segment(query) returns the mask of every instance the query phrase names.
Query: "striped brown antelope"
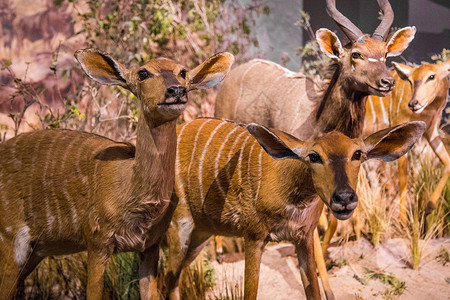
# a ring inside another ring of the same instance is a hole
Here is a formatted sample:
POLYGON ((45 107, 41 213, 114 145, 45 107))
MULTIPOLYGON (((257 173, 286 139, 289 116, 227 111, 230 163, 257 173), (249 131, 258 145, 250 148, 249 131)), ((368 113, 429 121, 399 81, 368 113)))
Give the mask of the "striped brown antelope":
POLYGON ((87 299, 102 299, 103 277, 106 259, 113 254, 126 251, 140 252, 141 259, 139 274, 142 299, 159 299, 159 295, 150 293, 150 288, 154 288, 160 238, 165 232, 177 202, 169 202, 173 191, 176 147, 176 120, 186 107, 188 90, 211 88, 225 77, 234 60, 230 53, 219 53, 190 71, 171 60, 163 58, 154 59, 135 69, 128 69, 108 55, 97 50, 78 50, 74 55, 88 76, 102 84, 109 85, 118 85, 130 90, 139 99, 140 107, 136 146, 111 140, 94 134, 68 130, 45 130, 22 134, 0 145, 0 235, 0 299, 11 299, 15 289, 43 258, 50 255, 68 254, 88 250, 88 271, 87 299))
POLYGON ((313 250, 313 233, 325 203, 338 219, 348 219, 357 205, 355 189, 358 171, 363 160, 374 159, 392 161, 405 154, 422 135, 426 124, 422 122, 411 122, 377 132, 365 139, 352 139, 336 131, 325 134, 319 138, 312 138, 304 142, 284 132, 267 128, 253 123, 245 126, 217 119, 198 119, 177 127, 178 141, 175 172, 175 196, 180 199, 166 236, 169 249, 166 276, 166 285, 171 300, 179 299, 179 279, 182 268, 188 265, 198 254, 212 235, 219 235, 244 237, 245 249, 245 273, 244 296, 245 300, 256 299, 258 286, 261 255, 267 242, 286 240, 294 242, 298 256, 301 276, 308 299, 320 299, 313 250))
MULTIPOLYGON (((391 94, 383 98, 371 96, 368 99, 366 111, 366 119, 364 131, 365 136, 379 129, 397 125, 406 121, 419 120, 424 121, 427 126, 424 136, 437 156, 445 166, 445 170, 427 205, 426 214, 430 213, 435 207, 450 174, 450 157, 439 136, 438 131, 441 115, 446 103, 449 87, 450 59, 445 62, 434 64, 424 64, 414 68, 400 63, 393 63, 396 72, 394 76, 397 83, 391 94)), ((407 156, 403 156, 399 161, 400 193, 400 219, 402 224, 406 224, 406 195, 408 178, 407 173, 407 156)))
MULTIPOLYGON (((332 77, 323 82, 316 82, 310 77, 294 73, 272 62, 264 60, 253 60, 232 70, 218 91, 215 107, 215 116, 243 123, 254 122, 288 132, 299 138, 306 139, 316 134, 337 130, 352 138, 361 136, 363 129, 367 95, 386 96, 394 87, 394 79, 385 65, 386 58, 399 55, 406 49, 414 37, 416 27, 406 27, 397 31, 386 41, 394 16, 391 6, 387 0, 377 0, 383 12, 383 16, 380 24, 371 36, 365 34, 336 9, 335 0, 327 0, 327 10, 329 14, 342 30, 350 42, 344 46, 336 35, 327 29, 319 29, 316 33, 316 39, 322 52, 332 59, 329 67, 334 73, 332 77)), ((332 221, 326 239, 330 239, 332 221)))

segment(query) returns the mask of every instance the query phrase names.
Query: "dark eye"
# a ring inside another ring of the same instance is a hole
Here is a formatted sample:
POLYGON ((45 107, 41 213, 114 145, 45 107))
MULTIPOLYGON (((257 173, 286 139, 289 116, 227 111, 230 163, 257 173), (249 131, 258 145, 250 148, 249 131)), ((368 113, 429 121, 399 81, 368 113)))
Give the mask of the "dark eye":
POLYGON ((308 155, 309 161, 312 163, 320 163, 322 164, 323 162, 319 154, 317 153, 312 153, 308 155))
POLYGON ((352 160, 360 160, 362 155, 362 151, 360 150, 356 150, 358 151, 355 151, 352 157, 352 160))
POLYGON ((353 52, 352 54, 352 58, 355 59, 363 59, 362 55, 361 54, 357 52, 353 52))
POLYGON ((150 72, 145 69, 143 69, 138 71, 139 80, 142 81, 153 76, 150 72))
POLYGON ((183 79, 187 79, 186 78, 187 71, 183 69, 183 70, 180 71, 179 76, 183 78, 183 79))
POLYGON ((433 74, 434 75, 430 75, 428 78, 428 80, 434 80, 435 79, 435 75, 433 74))

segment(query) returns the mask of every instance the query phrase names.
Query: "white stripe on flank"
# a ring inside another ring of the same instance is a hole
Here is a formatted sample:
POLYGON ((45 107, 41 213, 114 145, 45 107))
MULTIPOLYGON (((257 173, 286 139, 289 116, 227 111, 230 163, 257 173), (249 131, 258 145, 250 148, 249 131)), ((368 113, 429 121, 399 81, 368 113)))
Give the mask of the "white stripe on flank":
MULTIPOLYGON (((46 213, 46 218, 48 229, 48 233, 52 232, 53 223, 55 218, 54 217, 51 213, 49 203, 48 194, 45 194, 44 197, 46 213)), ((45 162, 43 170, 43 181, 44 185, 46 185, 47 179, 47 175, 48 163, 50 160, 51 151, 47 151, 47 154, 45 158, 45 162)), ((50 143, 47 147, 47 149, 51 149, 53 145, 53 139, 48 139, 50 143)))
POLYGON ((238 172, 239 186, 242 186, 242 161, 244 149, 247 143, 247 142, 251 135, 249 134, 246 138, 242 144, 240 151, 238 162, 238 172))
POLYGON ((372 120, 373 125, 373 129, 377 129, 376 127, 377 119, 374 107, 373 105, 372 96, 369 96, 368 99, 370 105, 373 121, 372 120))
POLYGON ((193 162, 196 149, 199 136, 202 129, 205 125, 215 119, 209 119, 205 121, 204 121, 198 129, 193 143, 193 147, 187 173, 188 183, 187 181, 188 189, 191 189, 191 182, 190 184, 191 175, 190 170, 191 172, 192 162, 193 162))
POLYGON ((185 204, 186 202, 186 197, 184 191, 184 187, 180 174, 180 162, 178 145, 180 144, 182 137, 182 135, 184 131, 188 124, 190 124, 193 120, 190 121, 181 125, 180 124, 181 128, 177 138, 177 142, 176 161, 175 166, 176 184, 178 188, 178 193, 180 193, 178 196, 181 202, 181 203, 185 204))
POLYGON ((229 122, 225 121, 223 121, 217 125, 215 129, 211 132, 210 136, 205 145, 201 156, 200 158, 199 165, 198 173, 199 179, 199 185, 200 199, 203 203, 204 197, 203 188, 202 175, 202 171, 204 158, 210 143, 212 139, 220 127, 229 122))
MULTIPOLYGON (((78 220, 78 216, 74 201, 68 191, 67 186, 67 178, 63 178, 62 183, 62 191, 65 198, 71 211, 72 223, 72 230, 77 231, 79 227, 78 220)), ((74 143, 79 141, 77 140, 79 139, 73 138, 69 144, 65 149, 65 151, 64 155, 62 159, 62 168, 63 172, 65 172, 66 162, 68 153, 73 151, 72 148, 74 143)))
POLYGON ((26 261, 27 260, 29 251, 31 250, 30 243, 31 238, 29 232, 30 228, 25 225, 18 229, 18 230, 15 237, 14 244, 14 259, 16 263, 20 266, 22 266, 26 261))
MULTIPOLYGON (((230 148, 226 159, 227 163, 228 163, 231 158, 232 153, 233 155, 233 150, 235 146, 236 146, 243 135, 247 132, 249 131, 245 130, 244 130, 237 136, 231 148, 230 148)), ((229 181, 231 180, 230 176, 231 174, 229 172, 229 168, 226 168, 226 177, 227 181, 229 181)))
POLYGON ((234 109, 233 118, 234 119, 236 118, 237 110, 238 105, 240 100, 241 100, 243 89, 243 82, 247 74, 252 68, 256 66, 256 64, 254 64, 248 68, 244 73, 241 80, 239 88, 239 95, 236 101, 234 109))
POLYGON ((264 150, 261 146, 260 150, 258 162, 259 163, 258 168, 259 166, 259 177, 257 178, 258 184, 257 189, 255 195, 254 201, 256 202, 259 196, 259 194, 262 178, 262 155, 264 150))
MULTIPOLYGON (((215 177, 217 181, 220 194, 224 197, 222 198, 226 198, 226 195, 221 184, 220 179, 218 176, 219 172, 219 167, 220 157, 222 152, 230 137, 239 127, 237 126, 235 126, 227 135, 219 149, 215 162, 215 170, 214 177, 215 177)), ((228 163, 228 161, 225 162, 228 163)))
MULTIPOLYGON (((52 182, 50 186, 50 198, 52 198, 55 206, 55 210, 58 227, 57 236, 61 236, 62 226, 62 215, 59 200, 55 191, 55 187, 56 185, 57 184, 53 183, 53 179, 52 177, 52 182)), ((53 176, 54 169, 54 165, 59 162, 58 161, 57 159, 52 158, 50 165, 50 172, 53 176)))
POLYGON ((389 124, 389 120, 384 106, 383 98, 380 97, 378 98, 380 102, 381 110, 383 118, 383 121, 386 123, 384 124, 389 124))
POLYGON ((253 142, 253 143, 250 149, 248 158, 247 167, 247 176, 249 192, 249 195, 253 195, 253 189, 251 177, 251 162, 252 154, 255 144, 259 144, 256 140, 255 138, 253 142))

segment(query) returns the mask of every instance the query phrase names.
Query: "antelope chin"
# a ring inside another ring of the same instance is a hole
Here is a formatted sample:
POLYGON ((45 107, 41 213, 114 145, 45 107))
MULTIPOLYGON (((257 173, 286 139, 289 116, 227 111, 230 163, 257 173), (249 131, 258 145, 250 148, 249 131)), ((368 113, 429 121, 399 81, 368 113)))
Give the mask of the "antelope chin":
POLYGON ((354 213, 354 209, 349 210, 347 209, 342 210, 338 211, 332 210, 331 208, 332 213, 337 219, 342 220, 346 220, 350 218, 353 214, 354 213))
POLYGON ((185 109, 187 105, 187 97, 183 96, 185 97, 174 97, 166 98, 164 102, 158 104, 158 108, 161 112, 172 113, 180 113, 185 110, 185 109))
POLYGON ((372 86, 368 85, 369 93, 376 96, 380 97, 384 97, 388 95, 392 90, 392 88, 376 88, 372 86))
POLYGON ((412 108, 409 109, 413 112, 413 113, 418 114, 422 112, 425 108, 427 106, 423 105, 425 106, 419 106, 417 105, 412 108))

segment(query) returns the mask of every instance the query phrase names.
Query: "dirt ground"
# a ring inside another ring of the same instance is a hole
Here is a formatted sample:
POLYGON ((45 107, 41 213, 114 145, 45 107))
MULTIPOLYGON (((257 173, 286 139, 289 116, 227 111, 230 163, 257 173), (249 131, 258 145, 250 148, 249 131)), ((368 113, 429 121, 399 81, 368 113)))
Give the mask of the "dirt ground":
MULTIPOLYGON (((428 300, 437 299, 441 300, 450 299, 450 263, 443 264, 438 255, 445 251, 450 252, 450 239, 431 240, 426 246, 419 270, 413 270, 410 265, 410 253, 405 239, 394 239, 388 240, 376 247, 364 238, 341 246, 329 247, 330 257, 335 265, 329 272, 331 286, 335 295, 336 299, 424 299, 428 300), (391 285, 383 282, 382 278, 393 279, 395 285, 400 288, 396 289, 391 285), (382 276, 383 273, 392 275, 395 277, 382 276)), ((305 299, 293 245, 286 243, 281 243, 276 245, 269 245, 263 255, 260 276, 258 300, 290 299, 305 299)), ((234 262, 214 263, 217 284, 215 294, 225 290, 224 284, 238 284, 243 287, 244 263, 242 256, 234 262)))

